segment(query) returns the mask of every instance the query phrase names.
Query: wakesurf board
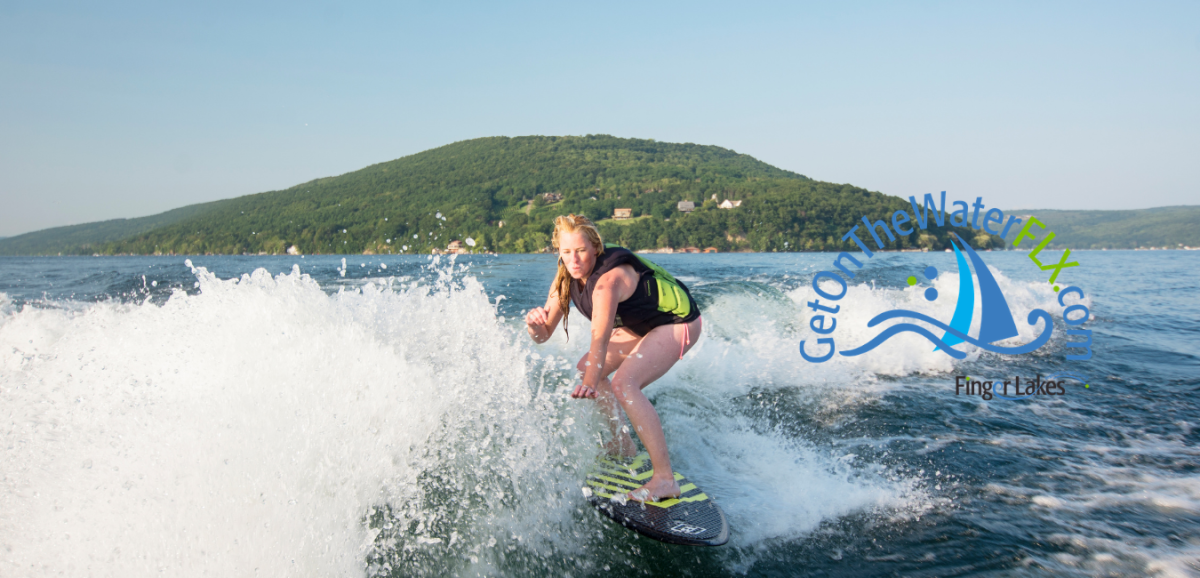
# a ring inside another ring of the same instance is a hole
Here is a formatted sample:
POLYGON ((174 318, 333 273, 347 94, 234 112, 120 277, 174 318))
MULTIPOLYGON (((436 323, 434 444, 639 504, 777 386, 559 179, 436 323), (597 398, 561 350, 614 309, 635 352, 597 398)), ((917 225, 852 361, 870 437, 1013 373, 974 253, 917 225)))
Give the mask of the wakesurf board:
POLYGON ((653 539, 672 544, 708 546, 719 546, 728 542, 729 530, 724 513, 715 502, 677 470, 674 477, 681 489, 681 496, 656 502, 643 502, 622 499, 625 494, 640 487, 654 474, 648 454, 644 452, 632 458, 616 458, 601 456, 587 476, 583 492, 590 503, 604 514, 621 524, 653 539))

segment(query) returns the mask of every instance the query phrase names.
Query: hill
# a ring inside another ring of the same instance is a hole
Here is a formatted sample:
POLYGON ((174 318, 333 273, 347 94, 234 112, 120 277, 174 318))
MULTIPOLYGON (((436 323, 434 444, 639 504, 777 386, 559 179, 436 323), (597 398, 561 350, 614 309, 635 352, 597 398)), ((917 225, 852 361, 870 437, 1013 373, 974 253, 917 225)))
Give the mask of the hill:
POLYGON ((157 228, 195 217, 233 200, 225 200, 183 207, 155 215, 140 218, 118 219, 46 229, 12 237, 0 237, 0 255, 21 255, 90 254, 101 250, 101 246, 152 231, 157 228))
MULTIPOLYGON (((885 220, 897 209, 908 209, 908 201, 852 186, 820 182, 721 147, 591 135, 582 137, 490 137, 459 142, 334 177, 318 179, 295 187, 179 209, 189 215, 163 213, 153 225, 123 236, 117 225, 129 226, 134 219, 102 229, 103 223, 77 226, 73 237, 44 231, 21 236, 40 235, 41 244, 24 243, 22 253, 185 254, 282 253, 293 245, 302 253, 427 253, 453 239, 474 238, 477 248, 505 252, 534 252, 548 247, 553 216, 570 212, 586 214, 597 221, 606 239, 637 249, 687 245, 732 250, 829 250, 853 247, 839 238, 864 215, 885 220), (632 221, 610 221, 614 208, 631 208, 632 221), (696 211, 686 214, 675 208, 681 199, 696 202, 696 211), (717 209, 717 200, 742 200, 742 206, 728 210, 717 209), (562 198, 548 203, 545 193, 558 193, 562 198)), ((889 248, 947 248, 949 227, 891 241, 889 248)), ((980 247, 1003 246, 1001 240, 966 229, 955 229, 980 247)), ((0 253, 11 253, 16 238, 0 242, 0 253)))
POLYGON ((1200 247, 1200 206, 1175 206, 1136 210, 1091 211, 1081 210, 1027 210, 1007 212, 1014 215, 1034 215, 1057 235, 1047 246, 1052 249, 1110 249, 1157 248, 1200 247))

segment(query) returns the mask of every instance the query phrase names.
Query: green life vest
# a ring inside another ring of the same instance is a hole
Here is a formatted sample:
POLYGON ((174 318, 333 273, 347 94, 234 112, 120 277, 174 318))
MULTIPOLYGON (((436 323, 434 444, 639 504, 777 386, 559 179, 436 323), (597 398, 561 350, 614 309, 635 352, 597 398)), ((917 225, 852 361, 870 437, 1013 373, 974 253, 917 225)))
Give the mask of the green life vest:
MULTIPOLYGON (((658 310, 685 318, 691 313, 691 300, 675 278, 663 268, 638 254, 633 253, 639 263, 652 271, 656 282, 658 303, 658 310)), ((619 245, 605 243, 606 248, 619 248, 619 245)))

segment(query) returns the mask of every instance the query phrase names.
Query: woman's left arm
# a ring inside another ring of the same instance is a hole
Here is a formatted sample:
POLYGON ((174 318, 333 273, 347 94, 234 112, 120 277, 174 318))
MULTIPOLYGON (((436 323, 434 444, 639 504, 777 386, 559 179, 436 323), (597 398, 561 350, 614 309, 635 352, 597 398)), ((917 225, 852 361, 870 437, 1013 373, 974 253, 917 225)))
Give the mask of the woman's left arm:
POLYGON ((622 265, 606 273, 598 279, 592 294, 592 337, 588 360, 581 387, 577 388, 575 397, 596 397, 598 384, 604 376, 603 371, 604 362, 607 356, 607 350, 615 323, 617 304, 633 295, 639 277, 629 265, 622 265))

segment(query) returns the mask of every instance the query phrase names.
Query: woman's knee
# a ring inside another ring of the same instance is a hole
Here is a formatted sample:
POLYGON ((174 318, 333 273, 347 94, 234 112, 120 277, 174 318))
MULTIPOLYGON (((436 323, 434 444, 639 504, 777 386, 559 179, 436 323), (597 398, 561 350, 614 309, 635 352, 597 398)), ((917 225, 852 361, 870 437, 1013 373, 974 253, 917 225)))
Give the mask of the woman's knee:
POLYGON ((640 394, 643 385, 626 376, 615 377, 610 381, 613 394, 618 398, 622 400, 635 393, 640 394))

